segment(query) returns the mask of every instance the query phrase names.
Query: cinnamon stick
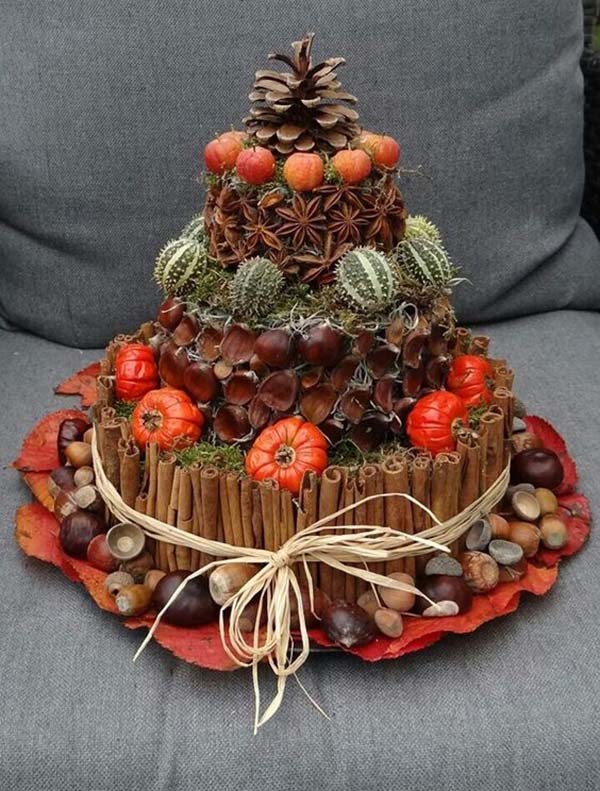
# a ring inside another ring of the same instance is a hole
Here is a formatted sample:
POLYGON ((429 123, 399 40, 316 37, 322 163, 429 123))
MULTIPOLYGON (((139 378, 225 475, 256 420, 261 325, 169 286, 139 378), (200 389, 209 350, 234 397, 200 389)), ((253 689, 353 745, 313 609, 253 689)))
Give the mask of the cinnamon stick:
POLYGON ((139 449, 132 438, 125 440, 121 438, 119 445, 120 467, 120 492, 123 500, 129 507, 135 507, 136 499, 140 491, 141 480, 140 467, 140 454, 139 449))
MULTIPOLYGON (((190 473, 188 469, 184 468, 180 470, 179 479, 179 486, 177 506, 177 513, 176 524, 178 528, 187 532, 192 532, 193 500, 193 493, 190 473)), ((191 570, 191 552, 190 548, 177 545, 175 548, 175 555, 177 570, 191 570)))
MULTIPOLYGON (((147 464, 151 464, 149 472, 149 486, 147 504, 147 514, 156 517, 159 521, 167 522, 171 495, 176 465, 176 459, 174 453, 168 453, 158 456, 158 446, 154 443, 149 443, 147 450, 147 464), (151 508, 154 513, 149 513, 151 508)), ((168 572, 169 568, 167 543, 163 541, 158 541, 155 550, 155 558, 158 568, 163 571, 168 572)))
POLYGON ((102 456, 105 474, 110 482, 118 489, 120 484, 120 466, 118 449, 121 436, 121 419, 116 418, 103 422, 102 441, 102 456))
MULTIPOLYGON (((319 520, 339 510, 342 499, 342 487, 345 477, 345 473, 342 467, 332 465, 326 468, 322 473, 319 497, 319 509, 318 516, 319 520)), ((319 564, 319 587, 331 598, 333 598, 333 569, 325 563, 319 564)), ((324 533, 333 531, 329 530, 324 533)))
MULTIPOLYGON (((201 469, 200 481, 201 483, 201 498, 202 518, 199 523, 202 536, 210 540, 218 540, 219 526, 219 471, 214 467, 210 466, 206 466, 201 469)), ((212 556, 208 555, 207 558, 202 558, 203 565, 213 560, 212 556)))
POLYGON ((219 477, 219 491, 220 511, 223 527, 223 539, 226 544, 234 544, 234 538, 233 525, 231 515, 230 505, 227 488, 227 473, 220 470, 219 477))
POLYGON ((512 434, 512 429, 514 414, 514 396, 511 390, 503 386, 497 386, 493 392, 492 403, 498 406, 502 409, 504 417, 504 437, 509 439, 512 434))
POLYGON ((274 503, 273 491, 276 487, 275 481, 270 480, 266 480, 259 483, 259 491, 261 507, 264 541, 264 548, 274 552, 277 548, 277 532, 276 518, 279 516, 273 512, 274 503))
POLYGON ((104 375, 99 375, 96 380, 97 402, 103 405, 112 406, 114 402, 114 379, 110 376, 104 375))
MULTIPOLYGON (((398 456, 391 456, 384 459, 381 465, 383 474, 384 493, 410 493, 409 485, 408 466, 405 458, 398 456)), ((413 533, 411 505, 409 501, 399 497, 385 498, 385 524, 391 528, 406 533, 413 533)), ((405 559, 402 558, 386 562, 385 569, 386 574, 397 572, 405 572, 405 559)))
POLYGON ((228 472, 225 478, 225 487, 227 492, 233 536, 233 544, 236 546, 245 546, 242 519, 240 492, 240 478, 236 473, 228 472))
POLYGON ((504 387, 512 391, 514 384, 514 371, 506 366, 501 366, 496 369, 495 374, 495 383, 497 387, 504 387))
MULTIPOLYGON (((314 472, 309 471, 304 474, 301 484, 297 514, 296 533, 315 523, 318 519, 318 504, 319 480, 314 472)), ((312 562, 309 566, 309 572, 316 585, 318 585, 318 566, 312 562)), ((303 564, 299 572, 301 580, 306 584, 308 582, 303 564)))
POLYGON ((453 352, 454 356, 459 356, 465 354, 467 354, 471 343, 471 335, 469 330, 463 327, 457 327, 455 336, 456 340, 453 352))
POLYGON ((156 505, 158 481, 158 467, 159 455, 158 446, 155 442, 150 442, 146 449, 144 479, 143 489, 147 485, 147 515, 154 517, 156 514, 156 505))
MULTIPOLYGON (((383 474, 380 465, 376 464, 365 464, 362 468, 361 473, 365 483, 365 496, 380 495, 383 493, 383 474)), ((367 524, 372 525, 379 525, 383 526, 385 523, 385 501, 383 497, 378 497, 367 503, 367 524)), ((385 575, 385 562, 370 562, 369 569, 375 573, 385 575)))
MULTIPOLYGON (((177 512, 179 500, 179 495, 180 477, 182 472, 181 468, 176 466, 168 505, 166 522, 170 525, 177 526, 177 512)), ((166 544, 167 556, 168 570, 173 571, 177 570, 177 564, 176 549, 175 545, 167 542, 166 544)))
MULTIPOLYGON (((357 583, 363 582, 349 574, 343 574, 344 584, 344 594, 343 598, 350 603, 355 603, 357 598, 357 583)), ((342 492, 343 498, 342 506, 345 507, 352 505, 355 501, 354 496, 355 491, 354 480, 345 479, 342 492)), ((354 509, 344 514, 344 525, 357 524, 354 509)), ((347 564, 350 565, 357 565, 355 564, 347 564)))
POLYGON ((252 488, 252 530, 254 537, 254 545, 259 548, 265 548, 264 532, 264 528, 262 516, 262 511, 260 493, 258 484, 253 481, 252 488))
POLYGON ((240 503, 243 545, 247 547, 251 548, 256 546, 256 540, 253 528, 253 495, 252 491, 253 487, 252 480, 246 477, 240 481, 240 503))
POLYGON ((473 336, 471 340, 469 351, 470 354, 475 355, 485 356, 487 352, 489 347, 490 341, 489 337, 485 336, 473 336))
MULTIPOLYGON (((200 479, 202 466, 202 462, 196 461, 189 467, 192 489, 193 507, 192 524, 191 528, 193 535, 202 536, 201 526, 202 512, 201 489, 201 483, 200 479)), ((204 565, 203 558, 205 554, 196 549, 192 549, 190 555, 190 565, 192 571, 196 571, 204 565)))
POLYGON ((503 464, 505 451, 504 446, 504 417, 502 409, 496 405, 492 405, 488 410, 481 418, 481 425, 485 427, 485 434, 487 441, 484 478, 485 485, 485 489, 489 488, 499 476, 503 468, 503 464))
POLYGON ((461 461, 461 470, 458 508, 460 512, 477 499, 481 493, 480 484, 481 452, 481 438, 476 431, 469 429, 463 429, 457 434, 457 448, 461 461))
MULTIPOLYGON (((430 499, 431 491, 431 467, 432 463, 430 454, 421 451, 413 460, 410 468, 411 478, 411 490, 412 496, 425 506, 430 507, 431 503, 430 499)), ((414 533, 419 533, 431 526, 431 521, 429 516, 420 508, 412 504, 412 513, 414 529, 414 533)))
POLYGON ((437 454, 433 462, 431 490, 431 509, 440 521, 445 521, 458 513, 459 490, 461 470, 461 459, 458 452, 442 452, 437 454))

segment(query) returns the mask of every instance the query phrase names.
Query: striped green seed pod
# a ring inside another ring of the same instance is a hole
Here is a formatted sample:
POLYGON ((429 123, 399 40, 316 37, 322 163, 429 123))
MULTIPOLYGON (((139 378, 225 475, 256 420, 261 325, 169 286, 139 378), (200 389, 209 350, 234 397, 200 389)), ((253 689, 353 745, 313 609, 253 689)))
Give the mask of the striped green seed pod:
POLYGON ((393 300, 395 289, 395 280, 391 265, 385 255, 371 248, 365 247, 360 247, 352 250, 341 259, 336 269, 336 283, 342 298, 352 306, 361 310, 382 310, 389 306, 393 300))
POLYGON ((184 296, 193 291, 196 279, 200 277, 206 266, 207 260, 207 251, 205 245, 196 239, 188 238, 181 238, 168 242, 158 255, 154 271, 154 278, 156 282, 167 294, 180 296, 184 296))
POLYGON ((404 239, 411 239, 424 237, 436 242, 441 243, 441 236, 437 227, 424 215, 409 215, 406 219, 404 239))
POLYGON ((424 286, 434 286, 440 288, 446 287, 454 275, 455 271, 447 252, 440 243, 424 237, 405 239, 399 243, 396 249, 397 261, 400 273, 406 275, 424 286))
POLYGON ((240 265, 231 282, 231 304, 234 313, 245 319, 256 318, 262 318, 272 310, 280 295, 284 285, 284 278, 276 264, 266 258, 256 257, 247 260, 240 265))
POLYGON ((180 238, 191 238, 202 242, 205 238, 205 226, 203 216, 201 213, 193 217, 183 228, 180 233, 180 238))

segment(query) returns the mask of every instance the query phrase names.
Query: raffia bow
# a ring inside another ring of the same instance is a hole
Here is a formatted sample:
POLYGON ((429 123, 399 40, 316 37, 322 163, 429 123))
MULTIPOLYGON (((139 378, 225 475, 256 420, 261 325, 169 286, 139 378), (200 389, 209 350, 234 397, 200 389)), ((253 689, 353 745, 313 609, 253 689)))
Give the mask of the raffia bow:
POLYGON ((191 573, 178 587, 156 618, 134 658, 138 658, 151 639, 165 612, 190 581, 221 565, 235 563, 247 563, 260 566, 259 571, 220 608, 219 623, 222 643, 225 651, 239 667, 252 667, 255 696, 255 731, 275 714, 283 698, 287 677, 295 674, 308 658, 310 642, 304 614, 301 590, 294 566, 302 565, 308 584, 310 607, 314 610, 314 591, 309 563, 320 562, 345 573, 362 579, 372 585, 410 592, 433 602, 414 586, 369 571, 368 564, 421 555, 433 551, 449 552, 449 545, 463 534, 478 517, 491 511, 503 497, 509 482, 509 464, 486 492, 458 515, 442 523, 430 509, 407 493, 385 493, 372 495, 319 520, 293 535, 276 551, 236 546, 204 538, 181 530, 137 511, 127 505, 105 474, 94 434, 92 452, 97 487, 109 509, 119 521, 131 522, 141 527, 149 538, 197 550, 220 558, 191 573), (344 525, 344 532, 326 533, 332 522, 342 515, 372 500, 390 497, 403 498, 427 513, 433 523, 432 527, 418 534, 407 534, 382 525, 344 525), (266 659, 277 678, 277 692, 261 716, 258 665, 266 659), (240 628, 240 618, 251 602, 258 602, 255 626, 250 636, 240 628), (300 645, 297 655, 292 658, 295 645, 291 629, 291 594, 295 595, 299 623, 300 645))

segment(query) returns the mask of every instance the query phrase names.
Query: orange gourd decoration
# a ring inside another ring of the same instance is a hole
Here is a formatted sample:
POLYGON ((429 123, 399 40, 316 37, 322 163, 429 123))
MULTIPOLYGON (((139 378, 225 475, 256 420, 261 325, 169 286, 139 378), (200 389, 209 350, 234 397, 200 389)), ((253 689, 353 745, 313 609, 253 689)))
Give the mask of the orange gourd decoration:
POLYGON ((305 472, 312 471, 318 474, 322 473, 328 463, 328 441, 317 427, 299 417, 290 417, 281 420, 262 431, 256 439, 246 457, 246 471, 251 478, 258 481, 272 479, 278 482, 281 487, 287 489, 294 494, 298 494, 302 478, 305 472))
POLYGON ((283 169, 283 176, 290 188, 297 191, 310 191, 315 189, 323 183, 324 177, 324 166, 323 161, 318 154, 304 153, 298 152, 289 156, 286 160, 283 169))
POLYGON ((132 415, 132 430, 135 441, 141 448, 145 448, 149 442, 156 442, 162 450, 172 450, 196 442, 201 435, 204 422, 204 416, 186 393, 174 388, 166 387, 148 392, 137 405, 132 415))
POLYGON ((443 390, 428 394, 420 399, 409 414, 407 422, 407 430, 408 436, 413 446, 430 450, 433 454, 452 451, 456 448, 455 434, 460 427, 468 423, 468 415, 464 402, 456 394, 443 390))
POLYGON ((454 358, 447 376, 446 385, 449 390, 459 396, 467 407, 478 406, 491 403, 492 398, 493 374, 491 364, 487 358, 476 355, 462 355, 454 358))
POLYGON ((117 354, 115 362, 115 390, 118 400, 133 401, 138 400, 148 392, 159 386, 159 374, 152 349, 144 344, 137 343, 124 345, 117 354))

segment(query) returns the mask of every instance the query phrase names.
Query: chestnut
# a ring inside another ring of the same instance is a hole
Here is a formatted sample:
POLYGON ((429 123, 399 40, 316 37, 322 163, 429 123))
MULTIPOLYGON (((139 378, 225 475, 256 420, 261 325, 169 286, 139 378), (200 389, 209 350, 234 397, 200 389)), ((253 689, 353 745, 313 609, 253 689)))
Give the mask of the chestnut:
POLYGON ((61 491, 69 491, 74 489, 76 485, 75 476, 75 471, 73 467, 61 466, 53 470, 50 474, 48 480, 48 488, 50 495, 55 499, 61 491))
MULTIPOLYGON (((218 608, 210 597, 208 584, 204 578, 196 577, 187 583, 177 598, 166 611, 163 617, 165 622, 175 625, 187 627, 201 626, 217 619, 218 613, 218 608)), ((153 594, 153 603, 159 611, 166 605, 174 592, 190 573, 186 571, 174 571, 165 575, 158 583, 153 594)))
MULTIPOLYGON (((473 595, 464 578, 455 576, 445 575, 425 576, 420 586, 420 590, 431 600, 436 603, 444 601, 451 601, 456 603, 459 613, 467 612, 472 606, 473 595)), ((432 605, 423 597, 417 597, 415 607, 415 611, 421 613, 432 605)))
POLYGON ((118 561, 113 557, 108 548, 106 540, 106 535, 103 533, 93 537, 87 548, 86 556, 88 561, 96 568, 110 573, 116 571, 118 567, 118 561))
POLYGON ((265 364, 273 368, 285 368, 290 364, 293 352, 292 337, 288 331, 282 328, 275 328, 263 332, 257 339, 254 345, 254 354, 265 364))
POLYGON ((64 551, 69 555, 82 559, 86 558, 88 545, 95 536, 106 532, 106 525, 103 518, 97 514, 87 511, 77 510, 64 518, 60 526, 59 537, 60 543, 64 551))
POLYGON ((178 297, 169 297, 160 305, 157 318, 159 323, 168 330, 173 331, 178 325, 183 317, 185 305, 178 297))
POLYGON ((67 446, 76 441, 82 441, 84 433, 91 427, 90 423, 82 413, 82 418, 69 418, 62 421, 59 426, 57 436, 57 445, 58 457, 61 465, 65 465, 67 460, 66 453, 67 446))
POLYGON ((562 482, 564 473, 562 464, 557 454, 553 451, 548 449, 532 448, 518 452, 513 458, 511 466, 511 483, 529 483, 538 488, 544 488, 552 490, 558 487, 562 482))
MULTIPOLYGON (((323 611, 331 602, 328 596, 324 592, 317 588, 313 588, 313 595, 314 609, 311 610, 309 591, 306 586, 302 585, 300 587, 302 599, 303 611, 305 623, 307 628, 314 628, 319 624, 323 611)), ((300 627, 298 613, 298 605, 295 593, 290 593, 290 628, 295 631, 299 631, 300 627)))
POLYGON ((298 345, 300 353, 305 361, 313 365, 330 367, 336 364, 342 357, 344 350, 344 338, 342 334, 327 324, 321 324, 310 329, 305 336, 301 338, 298 345))
POLYGON ((73 495, 76 490, 71 490, 69 491, 60 491, 54 500, 53 511, 56 518, 59 522, 63 521, 65 517, 77 511, 79 507, 76 502, 73 495))
POLYGON ((360 607, 344 601, 336 601, 324 610, 322 617, 321 625, 328 639, 347 648, 364 645, 372 641, 377 633, 377 628, 373 619, 360 607))

